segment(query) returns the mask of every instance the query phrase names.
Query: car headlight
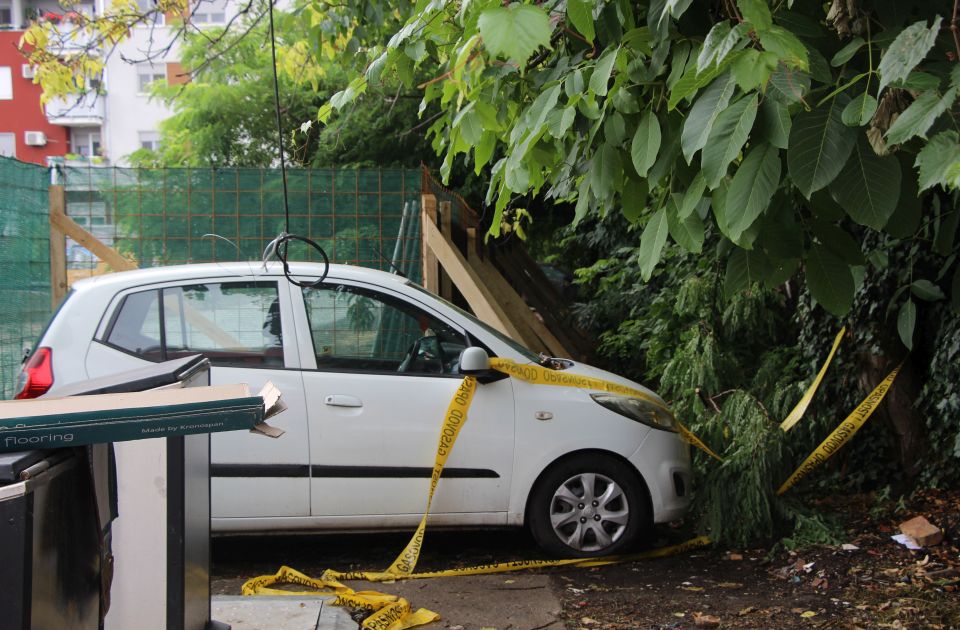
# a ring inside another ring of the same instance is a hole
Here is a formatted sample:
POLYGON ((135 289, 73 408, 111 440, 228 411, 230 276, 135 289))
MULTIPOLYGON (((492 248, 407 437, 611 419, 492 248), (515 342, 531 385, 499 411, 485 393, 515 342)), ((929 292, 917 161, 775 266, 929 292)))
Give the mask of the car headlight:
POLYGON ((596 402, 606 408, 630 419, 658 429, 676 432, 677 428, 675 419, 669 409, 649 401, 638 398, 611 394, 591 394, 591 398, 596 402))

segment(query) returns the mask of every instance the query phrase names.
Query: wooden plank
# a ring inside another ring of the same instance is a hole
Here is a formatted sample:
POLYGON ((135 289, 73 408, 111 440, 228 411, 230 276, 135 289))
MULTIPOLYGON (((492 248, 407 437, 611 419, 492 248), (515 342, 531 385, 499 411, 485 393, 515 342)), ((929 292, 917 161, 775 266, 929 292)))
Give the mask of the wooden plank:
POLYGON ((56 214, 51 213, 51 225, 55 225, 66 235, 88 250, 116 271, 123 271, 137 269, 138 265, 134 262, 124 257, 114 249, 106 245, 64 213, 56 214))
POLYGON ((422 209, 422 231, 425 247, 433 251, 438 261, 450 275, 476 316, 510 337, 522 343, 523 337, 490 292, 486 289, 477 273, 472 269, 459 251, 448 241, 443 236, 436 224, 430 220, 427 209, 422 209))
MULTIPOLYGON (((422 286, 432 293, 439 294, 439 271, 437 258, 433 251, 427 246, 426 237, 422 235, 421 250, 422 272, 422 286)), ((421 202, 422 234, 426 233, 427 222, 436 227, 437 213, 437 200, 433 194, 421 194, 421 202)))
POLYGON ((569 357, 573 356, 530 308, 523 299, 489 261, 480 258, 477 246, 476 228, 467 228, 468 252, 467 260, 481 278, 491 292, 524 335, 524 341, 531 349, 542 350, 555 357, 569 357))
MULTIPOLYGON (((440 228, 441 232, 448 242, 453 242, 452 235, 452 205, 450 201, 441 201, 439 204, 439 214, 440 228)), ((441 269, 440 276, 440 288, 439 295, 449 301, 453 301, 453 286, 449 274, 445 270, 441 269)))
POLYGON ((68 288, 67 284, 66 239, 62 230, 55 224, 54 217, 65 214, 65 194, 63 185, 51 185, 48 192, 49 198, 49 209, 50 223, 49 246, 50 275, 51 289, 51 308, 56 309, 65 296, 68 288))

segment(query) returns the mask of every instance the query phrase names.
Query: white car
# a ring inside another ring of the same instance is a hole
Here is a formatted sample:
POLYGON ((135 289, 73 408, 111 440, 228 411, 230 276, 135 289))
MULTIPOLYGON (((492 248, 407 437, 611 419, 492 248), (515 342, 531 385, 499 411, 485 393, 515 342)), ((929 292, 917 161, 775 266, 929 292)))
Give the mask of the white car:
MULTIPOLYGON (((414 528, 422 516, 441 425, 448 403, 463 377, 459 369, 460 355, 468 346, 484 362, 496 356, 530 365, 544 359, 462 310, 400 276, 360 267, 333 265, 321 286, 302 289, 286 280, 279 264, 230 263, 162 267, 110 274, 77 282, 38 342, 21 375, 20 398, 56 393, 57 387, 199 352, 211 359, 213 384, 244 382, 256 390, 269 380, 278 386, 289 409, 270 421, 287 432, 278 440, 240 431, 212 435, 212 527, 215 532, 284 531, 360 531, 414 528)), ((690 503, 690 453, 666 408, 641 399, 570 387, 536 385, 491 370, 482 375, 469 414, 440 482, 429 521, 432 527, 484 527, 529 526, 537 541, 553 554, 578 557, 617 553, 642 540, 650 525, 682 518, 690 503)), ((543 362, 553 369, 604 379, 647 392, 641 385, 584 364, 555 359, 543 362)), ((318 280, 324 268, 319 264, 293 263, 290 271, 302 282, 318 280)))

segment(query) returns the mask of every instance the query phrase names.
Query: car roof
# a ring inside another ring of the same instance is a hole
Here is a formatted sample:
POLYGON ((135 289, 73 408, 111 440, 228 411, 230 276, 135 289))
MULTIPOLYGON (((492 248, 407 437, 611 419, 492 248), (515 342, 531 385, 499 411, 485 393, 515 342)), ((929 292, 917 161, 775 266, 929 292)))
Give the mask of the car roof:
MULTIPOLYGON (((283 276, 283 268, 279 262, 271 261, 265 265, 259 261, 239 262, 207 263, 152 267, 105 274, 75 281, 71 286, 74 291, 81 292, 96 289, 121 288, 146 284, 206 278, 232 276, 246 278, 283 276)), ((331 279, 365 281, 388 286, 393 285, 402 285, 408 282, 403 276, 365 267, 340 264, 330 264, 327 278, 331 279)), ((289 263, 292 276, 319 276, 325 267, 322 263, 300 262, 289 263)))

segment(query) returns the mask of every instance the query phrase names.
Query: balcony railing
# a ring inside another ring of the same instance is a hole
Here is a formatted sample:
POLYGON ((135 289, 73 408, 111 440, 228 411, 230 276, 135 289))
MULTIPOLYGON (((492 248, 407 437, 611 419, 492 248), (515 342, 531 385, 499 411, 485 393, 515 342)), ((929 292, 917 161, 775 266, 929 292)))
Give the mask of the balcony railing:
POLYGON ((64 126, 98 126, 103 124, 105 95, 94 92, 77 96, 53 99, 46 104, 46 114, 48 121, 52 124, 64 126))

